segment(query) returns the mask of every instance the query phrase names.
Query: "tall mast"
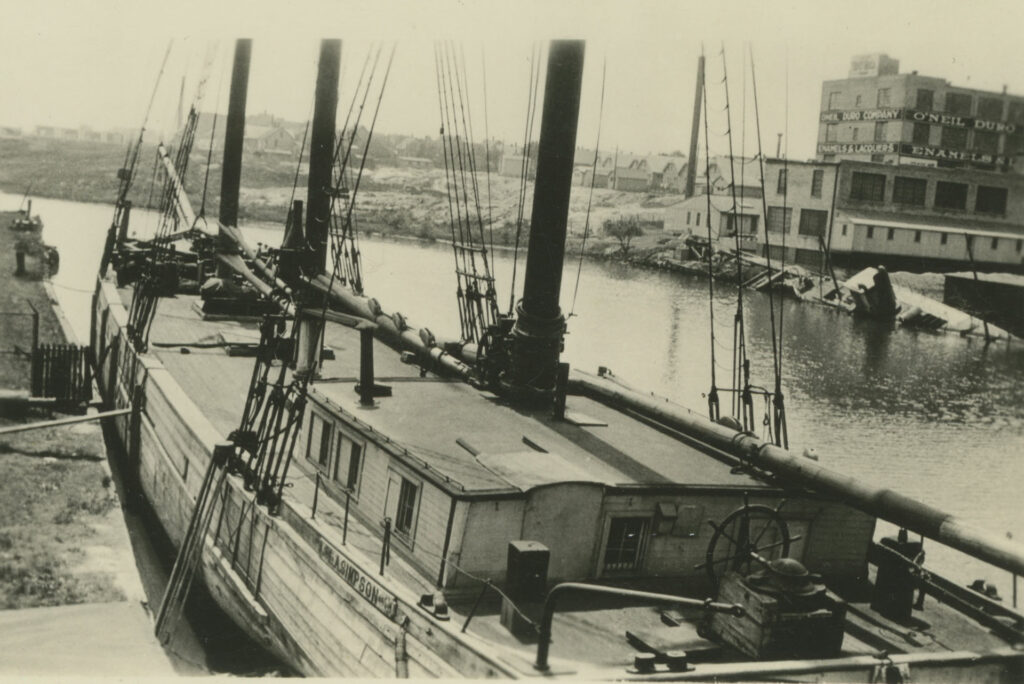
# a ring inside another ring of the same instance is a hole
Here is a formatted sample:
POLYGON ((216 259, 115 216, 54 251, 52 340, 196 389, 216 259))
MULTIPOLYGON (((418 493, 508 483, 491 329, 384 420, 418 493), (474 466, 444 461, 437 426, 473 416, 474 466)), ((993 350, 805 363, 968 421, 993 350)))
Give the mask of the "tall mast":
POLYGON ((333 180, 332 174, 341 50, 341 41, 337 39, 321 40, 320 54, 315 95, 314 111, 311 128, 309 169, 306 211, 306 238, 314 253, 306 264, 306 275, 311 277, 326 272, 328 236, 329 231, 333 180))
POLYGON ((226 127, 222 171, 219 222, 226 226, 238 226, 239 194, 248 84, 252 41, 248 39, 238 39, 235 46, 226 127))
POLYGON ((699 127, 704 81, 704 55, 698 57, 697 79, 695 91, 688 164, 684 193, 685 197, 692 197, 695 190, 695 184, 698 148, 699 127))
POLYGON ((552 41, 549 51, 530 232, 523 297, 517 307, 517 320, 512 332, 512 364, 504 379, 514 390, 542 396, 554 390, 566 322, 559 305, 560 286, 562 276, 567 222, 580 99, 584 53, 584 41, 552 41))

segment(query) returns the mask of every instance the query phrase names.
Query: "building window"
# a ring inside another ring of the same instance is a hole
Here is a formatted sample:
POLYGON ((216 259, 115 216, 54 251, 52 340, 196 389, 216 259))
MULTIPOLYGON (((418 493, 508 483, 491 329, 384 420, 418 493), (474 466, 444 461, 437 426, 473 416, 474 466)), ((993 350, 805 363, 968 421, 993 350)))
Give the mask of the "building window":
POLYGON ((884 201, 885 191, 885 176, 881 174, 877 174, 858 172, 852 172, 850 199, 867 201, 880 202, 884 201))
POLYGON ((914 236, 914 242, 916 243, 920 243, 922 234, 921 230, 916 230, 914 236))
POLYGON ((974 148, 981 153, 990 154, 996 154, 998 150, 998 146, 999 134, 988 131, 975 131, 974 136, 974 148))
POLYGON ((917 145, 928 145, 930 138, 930 127, 927 123, 913 123, 912 138, 912 142, 917 145))
POLYGON ((885 155, 880 153, 878 154, 872 154, 870 158, 871 162, 880 163, 884 162, 885 155))
POLYGON ((895 229, 893 228, 888 228, 887 240, 893 240, 895 236, 895 229))
POLYGON ((1016 100, 1018 101, 1011 101, 1009 105, 1007 120, 1011 123, 1024 123, 1024 101, 1016 100))
POLYGON ((916 110, 929 111, 933 109, 934 91, 929 89, 918 89, 916 93, 916 110))
POLYGON ((841 92, 836 91, 829 94, 828 106, 829 110, 834 110, 839 109, 840 104, 841 92))
POLYGON ((942 233, 940 239, 940 244, 945 246, 948 242, 948 234, 946 233, 942 233))
POLYGON ((623 517, 621 518, 612 518, 610 522, 608 536, 604 558, 604 569, 614 571, 639 569, 642 559, 648 526, 648 518, 623 517))
POLYGON ((978 186, 977 190, 975 211, 983 213, 1005 214, 1007 203, 1008 189, 999 187, 978 186))
POLYGON ((766 224, 768 232, 789 233, 791 226, 793 209, 779 207, 769 206, 767 210, 768 211, 766 224))
POLYGON ((702 213, 698 212, 696 214, 696 219, 695 223, 699 226, 701 221, 701 214, 702 213))
POLYGON ((827 124, 826 129, 826 142, 835 142, 837 139, 838 124, 827 124))
POLYGON ((963 116, 970 116, 972 107, 972 96, 968 94, 951 92, 947 92, 946 97, 946 105, 945 109, 947 113, 963 116))
POLYGON ((941 146, 946 148, 961 149, 967 147, 967 138, 968 130, 965 128, 943 127, 941 135, 941 146))
POLYGON ((847 225, 843 223, 841 231, 841 235, 845 237, 847 234, 847 225))
POLYGON ((851 136, 852 141, 858 141, 859 137, 859 129, 860 128, 855 125, 851 127, 852 133, 852 138, 851 136))
POLYGON ((1005 154, 1024 154, 1024 127, 1019 127, 1016 131, 1007 137, 1005 154))
POLYGON ((414 522, 418 489, 417 485, 402 477, 401 480, 400 488, 394 524, 396 530, 407 535, 411 534, 414 522))
POLYGON ((986 97, 979 98, 977 118, 993 121, 1002 121, 1003 117, 1003 102, 1000 98, 986 97))
POLYGON ((943 181, 936 182, 935 203, 935 207, 939 208, 965 210, 968 187, 966 184, 943 181))
POLYGON ((858 93, 855 97, 855 108, 860 108, 862 105, 862 95, 858 93))
POLYGON ((820 198, 822 194, 823 179, 824 171, 820 169, 815 169, 812 173, 811 196, 820 198))
POLYGON ((874 141, 882 141, 886 140, 886 133, 887 129, 886 122, 882 121, 883 122, 876 122, 874 128, 874 141))
POLYGON ((877 95, 877 106, 880 107, 889 106, 891 103, 891 88, 879 88, 877 95))
POLYGON ((689 225, 691 224, 691 213, 689 210, 686 215, 686 224, 689 225))
POLYGON ((359 476, 361 469, 363 447, 357 443, 352 443, 349 456, 349 463, 346 483, 346 487, 350 490, 354 491, 358 488, 359 476))
POLYGON ((894 179, 893 194, 893 202, 900 204, 918 206, 924 206, 926 193, 927 183, 926 179, 904 177, 898 176, 894 179))
POLYGON ((834 161, 835 159, 835 154, 825 154, 823 158, 825 162, 826 161, 834 161))
POLYGON ((994 250, 998 249, 998 238, 992 238, 991 243, 991 249, 994 250))
POLYGON ((874 233, 874 226, 868 226, 867 229, 866 238, 869 239, 873 239, 874 233))
POLYGON ((1024 240, 1018 239, 1016 242, 1016 250, 1019 254, 1023 249, 1024 251, 1024 240))
POLYGON ((777 194, 785 194, 787 187, 787 169, 780 169, 779 172, 777 182, 777 194))
POLYGON ((828 212, 823 210, 801 209, 798 230, 799 234, 804 235, 824 237, 828 219, 828 212))

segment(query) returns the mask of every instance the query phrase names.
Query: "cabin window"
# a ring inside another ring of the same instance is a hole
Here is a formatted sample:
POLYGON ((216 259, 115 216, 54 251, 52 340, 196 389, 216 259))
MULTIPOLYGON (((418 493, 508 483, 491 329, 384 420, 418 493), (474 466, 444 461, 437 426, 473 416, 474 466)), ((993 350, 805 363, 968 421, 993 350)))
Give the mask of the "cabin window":
POLYGON ((324 422, 320 437, 318 457, 318 464, 326 469, 329 465, 330 459, 330 450, 332 434, 332 425, 328 423, 324 422))
POLYGON ((861 200, 879 202, 884 201, 886 177, 882 174, 878 174, 858 172, 852 172, 850 198, 854 200, 861 200))
POLYGON ((604 570, 611 571, 633 570, 639 568, 643 554, 649 522, 648 518, 632 517, 611 518, 604 558, 604 570))
POLYGON ((823 179, 824 171, 820 169, 815 169, 812 174, 811 196, 820 198, 822 194, 823 179))
POLYGON ((936 185, 935 204, 936 208, 957 209, 962 210, 966 208, 966 204, 968 185, 961 183, 957 183, 942 181, 938 181, 936 185))
POLYGON ((997 214, 1005 214, 1006 209, 1008 192, 1006 188, 983 186, 978 186, 977 191, 975 208, 977 212, 997 214))
POLYGON ((411 534, 415 517, 415 513, 418 487, 407 479, 402 478, 398 500, 395 521, 395 529, 408 535, 411 534))
POLYGON ((799 234, 803 235, 818 236, 822 237, 825 235, 828 218, 828 212, 823 210, 802 209, 800 213, 800 220, 798 230, 799 234))
POLYGON ((363 443, 355 441, 346 434, 339 431, 338 438, 336 442, 336 453, 332 475, 332 479, 345 487, 354 494, 358 492, 359 479, 363 458, 364 447, 363 443))
POLYGON ((912 135, 912 142, 917 145, 928 145, 930 138, 930 128, 929 124, 917 122, 913 124, 912 135))
POLYGON ((927 179, 897 176, 894 180, 893 193, 893 202, 900 204, 918 206, 924 206, 927 186, 927 179))

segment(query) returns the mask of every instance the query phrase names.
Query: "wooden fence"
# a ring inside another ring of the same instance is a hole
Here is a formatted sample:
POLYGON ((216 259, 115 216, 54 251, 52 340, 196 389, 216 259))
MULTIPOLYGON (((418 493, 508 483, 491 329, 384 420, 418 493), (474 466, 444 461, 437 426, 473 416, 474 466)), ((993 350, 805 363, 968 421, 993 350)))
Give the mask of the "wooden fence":
POLYGON ((92 372, 89 360, 89 347, 67 344, 43 344, 36 347, 32 356, 31 383, 33 397, 56 399, 60 403, 78 405, 92 400, 92 372))

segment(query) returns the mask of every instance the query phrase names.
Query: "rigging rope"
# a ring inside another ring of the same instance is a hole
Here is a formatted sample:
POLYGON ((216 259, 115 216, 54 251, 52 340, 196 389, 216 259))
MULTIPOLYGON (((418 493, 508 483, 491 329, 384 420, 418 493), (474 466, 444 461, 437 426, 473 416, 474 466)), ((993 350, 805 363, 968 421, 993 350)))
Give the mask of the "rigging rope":
POLYGON ((703 110, 705 151, 705 184, 707 235, 707 244, 705 252, 708 264, 709 304, 710 322, 711 386, 708 393, 709 419, 717 421, 720 416, 720 409, 716 379, 716 370, 717 365, 715 351, 716 340, 715 331, 714 302, 714 273, 712 256, 713 248, 711 221, 711 187, 707 91, 706 78, 701 78, 703 110))
POLYGON ((539 87, 540 73, 540 47, 536 43, 531 54, 526 123, 524 129, 523 154, 520 173, 520 179, 512 276, 511 280, 508 316, 512 315, 514 311, 514 304, 519 248, 524 217, 524 210, 529 168, 530 150, 530 144, 536 111, 539 87))
POLYGON ((603 109, 605 90, 606 68, 606 59, 602 66, 602 75, 598 125, 595 146, 595 153, 591 173, 592 177, 589 190, 584 230, 580 251, 577 271, 569 317, 573 317, 578 292, 583 261, 585 252, 585 246, 589 231, 592 202, 596 178, 596 172, 600 150, 601 129, 603 121, 603 109))

